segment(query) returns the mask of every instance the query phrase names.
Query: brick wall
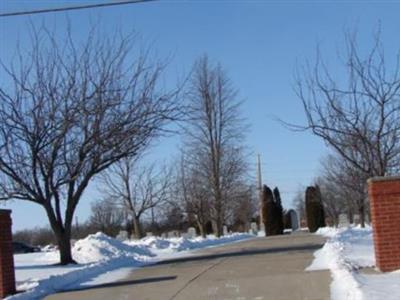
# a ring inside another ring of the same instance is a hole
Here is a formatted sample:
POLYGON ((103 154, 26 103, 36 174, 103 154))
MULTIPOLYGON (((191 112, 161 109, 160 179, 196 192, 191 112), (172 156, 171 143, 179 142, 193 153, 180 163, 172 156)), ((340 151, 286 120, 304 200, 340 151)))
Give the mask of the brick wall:
POLYGON ((368 190, 370 199, 371 211, 371 218, 373 230, 376 262, 376 266, 382 271, 385 272, 400 269, 400 176, 394 177, 381 177, 373 178, 368 181, 368 190))
POLYGON ((0 298, 3 298, 7 295, 15 293, 15 279, 14 266, 12 244, 12 235, 11 226, 12 224, 10 215, 11 211, 9 210, 0 210, 0 298))

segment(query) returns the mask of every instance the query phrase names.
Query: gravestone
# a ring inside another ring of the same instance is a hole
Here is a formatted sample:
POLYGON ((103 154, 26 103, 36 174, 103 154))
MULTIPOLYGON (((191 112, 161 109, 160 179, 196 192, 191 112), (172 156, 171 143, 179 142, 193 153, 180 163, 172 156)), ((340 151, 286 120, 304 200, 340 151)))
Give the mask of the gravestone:
POLYGON ((118 234, 116 238, 117 239, 121 241, 123 241, 128 239, 128 232, 124 230, 121 230, 118 234))
POLYGON ((179 237, 179 233, 176 231, 170 231, 167 233, 167 237, 170 238, 174 238, 179 237))
POLYGON ((151 232, 146 232, 146 237, 152 237, 153 235, 153 233, 151 232))
POLYGON ((189 227, 187 231, 188 238, 191 239, 196 237, 196 229, 193 227, 189 227))
POLYGON ((167 233, 163 232, 161 235, 161 238, 167 238, 167 233))
POLYGON ((358 214, 354 214, 353 219, 355 225, 360 224, 360 215, 358 214))
POLYGON ((258 231, 257 223, 256 222, 252 222, 250 226, 250 230, 249 233, 254 234, 256 235, 258 231))
POLYGON ((350 225, 349 223, 347 214, 340 214, 339 217, 339 222, 338 226, 341 227, 346 227, 350 225))
POLYGON ((223 235, 228 235, 228 229, 226 225, 224 225, 223 228, 223 235))
POLYGON ((290 219, 292 230, 293 231, 298 230, 299 228, 299 220, 297 214, 295 210, 292 209, 289 211, 290 215, 290 219))

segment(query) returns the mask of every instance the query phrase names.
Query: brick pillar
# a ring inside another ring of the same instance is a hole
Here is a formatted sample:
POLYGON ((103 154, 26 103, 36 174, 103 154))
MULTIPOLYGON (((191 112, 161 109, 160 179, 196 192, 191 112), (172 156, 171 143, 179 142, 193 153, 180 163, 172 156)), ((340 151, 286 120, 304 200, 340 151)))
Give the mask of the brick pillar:
POLYGON ((4 298, 7 294, 8 295, 15 293, 15 278, 14 265, 12 243, 12 234, 11 227, 12 223, 10 215, 12 211, 0 209, 0 298, 4 298))
POLYGON ((368 187, 371 209, 371 218, 373 231, 375 251, 376 265, 381 271, 386 272, 400 269, 400 176, 393 177, 380 177, 368 179, 368 187))

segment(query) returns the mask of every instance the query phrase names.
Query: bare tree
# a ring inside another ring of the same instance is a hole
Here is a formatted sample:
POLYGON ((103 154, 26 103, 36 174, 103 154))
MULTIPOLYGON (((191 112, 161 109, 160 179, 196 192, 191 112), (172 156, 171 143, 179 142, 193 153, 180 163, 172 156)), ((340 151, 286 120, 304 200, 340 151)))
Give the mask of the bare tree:
POLYGON ((60 41, 45 29, 33 29, 32 49, 27 52, 19 51, 18 62, 7 65, 2 64, 2 77, 6 83, 0 89, 0 200, 14 199, 35 202, 45 209, 59 246, 61 264, 73 263, 70 244, 71 226, 76 208, 83 194, 93 177, 125 157, 139 155, 155 137, 159 136, 166 124, 177 117, 179 104, 176 91, 168 92, 159 86, 159 82, 165 66, 160 63, 151 63, 148 52, 136 53, 135 36, 124 36, 120 33, 108 38, 92 30, 83 43, 76 43, 68 31, 66 40, 60 41))
POLYGON ((143 214, 166 202, 169 198, 169 190, 171 183, 171 174, 167 171, 157 171, 154 165, 144 167, 140 167, 136 161, 130 158, 126 158, 117 163, 113 166, 102 176, 103 186, 103 190, 107 196, 106 197, 112 199, 114 203, 119 204, 122 209, 127 212, 127 216, 132 220, 135 238, 139 238, 143 237, 143 232, 141 226, 141 218, 143 214))
POLYGON ((360 172, 369 176, 383 176, 400 171, 400 50, 395 59, 389 62, 385 56, 379 33, 374 37, 374 44, 370 52, 364 58, 361 54, 355 34, 346 34, 346 52, 343 60, 345 72, 340 74, 340 79, 334 79, 333 73, 323 61, 319 53, 314 67, 307 67, 297 75, 297 94, 302 102, 307 119, 307 126, 294 126, 294 128, 310 130, 316 135, 320 137, 342 157, 346 162, 360 172))
POLYGON ((186 212, 189 223, 194 222, 198 228, 201 236, 206 238, 206 224, 210 219, 210 201, 211 195, 204 177, 194 165, 189 163, 183 153, 179 163, 179 168, 177 171, 176 181, 175 185, 177 200, 186 212))
POLYGON ((208 59, 205 55, 195 63, 188 92, 189 108, 189 123, 186 129, 186 150, 188 163, 193 165, 197 172, 197 177, 203 177, 202 182, 210 192, 210 214, 215 234, 220 237, 223 233, 223 226, 228 206, 235 190, 235 186, 242 180, 246 172, 246 165, 243 154, 243 144, 245 129, 243 121, 240 117, 240 103, 237 99, 237 93, 227 75, 219 65, 214 66, 209 63, 208 59))
POLYGON ((258 199, 254 191, 256 191, 255 186, 245 185, 239 185, 240 191, 236 194, 237 198, 233 201, 230 201, 234 204, 231 210, 232 218, 231 216, 232 221, 230 223, 232 224, 233 230, 237 231, 246 232, 250 229, 250 224, 253 217, 257 214, 258 210, 258 199))
POLYGON ((325 174, 320 176, 315 180, 315 184, 320 188, 321 192, 321 200, 323 204, 325 212, 332 221, 333 224, 336 228, 339 224, 339 218, 340 214, 345 213, 348 206, 347 203, 348 199, 343 197, 344 189, 337 185, 335 181, 330 180, 330 176, 324 176, 325 174))
POLYGON ((305 200, 305 188, 303 187, 300 188, 299 187, 292 201, 294 207, 298 215, 300 223, 303 221, 304 223, 306 219, 305 200))
POLYGON ((121 228, 123 224, 124 220, 124 214, 120 207, 117 207, 115 203, 110 198, 106 198, 99 201, 92 203, 91 208, 91 214, 89 220, 90 227, 95 230, 99 230, 104 233, 110 236, 116 236, 121 228))
POLYGON ((358 213, 360 217, 360 224, 364 228, 367 212, 368 214, 367 175, 356 168, 351 164, 339 157, 330 155, 323 163, 323 177, 325 184, 323 184, 329 192, 335 195, 336 201, 332 199, 329 201, 335 201, 331 203, 332 207, 331 208, 335 207, 335 210, 339 210, 339 206, 347 210, 348 217, 350 222, 353 223, 353 214, 358 213))

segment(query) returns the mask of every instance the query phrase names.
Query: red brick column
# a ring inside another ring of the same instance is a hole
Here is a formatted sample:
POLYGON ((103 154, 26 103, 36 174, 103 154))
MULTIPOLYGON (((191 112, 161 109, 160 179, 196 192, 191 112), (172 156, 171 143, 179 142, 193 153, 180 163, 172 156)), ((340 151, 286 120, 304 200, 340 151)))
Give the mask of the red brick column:
POLYGON ((12 234, 11 227, 12 223, 10 215, 12 211, 8 210, 4 210, 0 209, 0 298, 4 298, 7 294, 8 295, 15 293, 15 278, 14 265, 12 243, 12 234))
POLYGON ((373 230, 376 262, 376 266, 382 271, 385 272, 400 269, 400 176, 394 177, 383 177, 371 178, 368 182, 368 187, 371 209, 371 218, 373 230))

